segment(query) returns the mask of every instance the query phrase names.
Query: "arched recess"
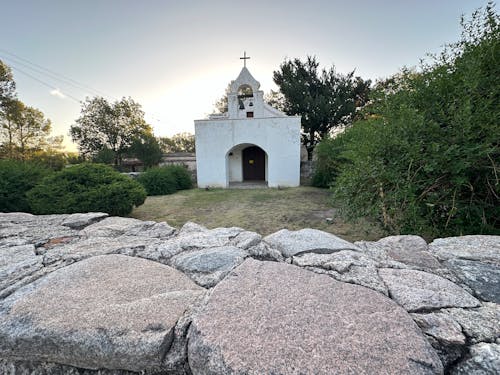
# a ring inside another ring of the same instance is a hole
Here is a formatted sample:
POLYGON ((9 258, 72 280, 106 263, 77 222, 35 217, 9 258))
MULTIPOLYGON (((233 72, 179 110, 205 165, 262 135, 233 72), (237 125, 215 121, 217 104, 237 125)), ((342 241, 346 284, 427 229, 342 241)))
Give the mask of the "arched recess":
POLYGON ((243 143, 233 147, 226 153, 226 175, 228 184, 232 182, 257 181, 267 181, 268 175, 268 155, 264 149, 257 145, 249 143, 243 143))

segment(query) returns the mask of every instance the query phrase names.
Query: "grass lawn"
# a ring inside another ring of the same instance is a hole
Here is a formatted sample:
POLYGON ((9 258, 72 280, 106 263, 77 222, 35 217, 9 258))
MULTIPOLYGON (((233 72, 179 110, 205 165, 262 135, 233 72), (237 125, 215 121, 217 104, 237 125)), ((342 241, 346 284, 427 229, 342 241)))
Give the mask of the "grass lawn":
POLYGON ((361 240, 374 240, 385 236, 379 226, 367 222, 351 223, 346 222, 339 217, 335 208, 331 206, 329 190, 310 187, 297 187, 299 188, 273 189, 215 189, 207 191, 203 189, 196 189, 181 191, 171 195, 148 197, 143 205, 135 209, 129 216, 143 220, 165 221, 179 229, 186 221, 192 221, 210 228, 236 226, 266 235, 284 228, 294 230, 305 228, 314 228, 329 232, 350 241, 361 240), (326 217, 333 218, 333 224, 326 223, 326 217))

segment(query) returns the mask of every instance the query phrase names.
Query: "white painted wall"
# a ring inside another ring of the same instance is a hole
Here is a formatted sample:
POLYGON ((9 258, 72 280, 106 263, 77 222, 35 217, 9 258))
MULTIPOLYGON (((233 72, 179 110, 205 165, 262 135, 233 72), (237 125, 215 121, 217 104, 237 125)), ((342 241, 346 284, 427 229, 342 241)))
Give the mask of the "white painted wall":
POLYGON ((241 181, 242 174, 241 159, 241 150, 250 145, 257 145, 267 153, 267 181, 269 187, 286 186, 298 186, 300 182, 300 117, 279 117, 273 118, 203 120, 195 120, 197 173, 198 187, 228 187, 229 181, 241 181), (238 155, 234 161, 228 158, 228 153, 238 145, 233 155, 238 155))

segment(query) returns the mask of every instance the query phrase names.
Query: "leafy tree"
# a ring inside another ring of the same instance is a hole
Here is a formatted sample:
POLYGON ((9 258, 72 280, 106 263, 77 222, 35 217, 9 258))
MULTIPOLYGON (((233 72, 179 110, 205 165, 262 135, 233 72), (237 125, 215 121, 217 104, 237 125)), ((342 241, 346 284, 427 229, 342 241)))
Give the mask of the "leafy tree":
POLYGON ((228 95, 230 91, 231 83, 229 83, 225 90, 225 92, 221 98, 214 104, 215 110, 214 112, 220 113, 224 113, 228 112, 228 95))
POLYGON ((53 170, 61 170, 66 164, 68 160, 68 155, 64 152, 64 148, 62 144, 63 140, 63 136, 55 136, 53 137, 48 137, 44 143, 41 143, 39 149, 35 150, 31 156, 31 160, 39 163, 53 170))
POLYGON ((70 133, 74 142, 77 143, 82 154, 89 156, 94 156, 106 147, 113 151, 114 155, 114 165, 120 165, 122 157, 126 151, 132 144, 135 139, 146 133, 151 132, 151 127, 147 125, 144 119, 144 113, 141 109, 140 105, 129 98, 123 98, 119 101, 112 103, 101 97, 95 97, 93 98, 88 98, 83 104, 80 117, 76 120, 76 124, 71 127, 70 133))
POLYGON ((366 103, 371 81, 365 81, 358 77, 354 77, 354 71, 344 75, 337 73, 334 68, 319 70, 319 64, 314 57, 309 56, 304 63, 301 59, 286 60, 281 64, 279 69, 273 73, 273 80, 278 86, 283 96, 283 110, 290 115, 302 115, 302 140, 308 152, 308 158, 312 160, 312 153, 317 143, 327 135, 334 128, 343 127, 351 123, 357 109, 361 107, 366 103))
POLYGON ((13 158, 26 160, 32 156, 33 152, 42 148, 47 144, 47 138, 50 134, 51 128, 50 120, 46 119, 40 110, 27 106, 19 100, 14 99, 6 101, 2 118, 2 130, 1 137, 3 145, 2 152, 7 158, 13 158))
POLYGON ((138 158, 144 165, 147 168, 158 165, 161 160, 163 154, 159 143, 152 133, 143 133, 143 134, 133 140, 133 141, 126 153, 127 156, 138 158))
POLYGON ((16 98, 15 85, 11 69, 0 60, 0 156, 4 158, 27 160, 31 158, 42 150, 49 147, 49 143, 48 137, 51 130, 51 125, 49 120, 45 118, 43 113, 37 109, 28 106, 16 98))
POLYGON ((500 159, 500 110, 499 106, 500 88, 498 81, 500 74, 500 18, 490 2, 483 12, 475 12, 470 21, 462 21, 463 33, 459 42, 447 46, 444 51, 422 66, 420 71, 404 71, 380 84, 374 93, 373 102, 367 109, 365 119, 356 123, 342 135, 341 157, 345 159, 341 164, 340 171, 334 181, 334 196, 346 212, 354 216, 371 216, 379 219, 392 233, 419 233, 429 237, 451 235, 485 233, 500 234, 500 169, 498 163, 500 159))
POLYGON ((187 133, 178 133, 169 138, 170 137, 160 137, 159 142, 161 149, 164 153, 185 152, 195 152, 195 138, 193 134, 187 133))
POLYGON ((15 88, 16 86, 13 77, 11 68, 4 63, 0 60, 0 110, 6 100, 10 100, 15 98, 15 88))

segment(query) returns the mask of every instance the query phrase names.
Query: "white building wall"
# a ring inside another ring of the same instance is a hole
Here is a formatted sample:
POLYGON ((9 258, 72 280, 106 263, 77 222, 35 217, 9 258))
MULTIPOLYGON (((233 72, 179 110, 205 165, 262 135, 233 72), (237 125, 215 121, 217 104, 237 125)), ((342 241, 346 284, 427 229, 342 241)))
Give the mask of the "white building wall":
POLYGON ((266 152, 267 171, 266 176, 269 187, 286 186, 298 186, 300 182, 300 117, 274 117, 272 118, 230 119, 195 120, 197 172, 198 187, 228 187, 229 181, 241 181, 241 151, 244 147, 236 148, 239 152, 240 167, 238 168, 237 161, 228 160, 228 153, 237 145, 257 145, 266 152))

